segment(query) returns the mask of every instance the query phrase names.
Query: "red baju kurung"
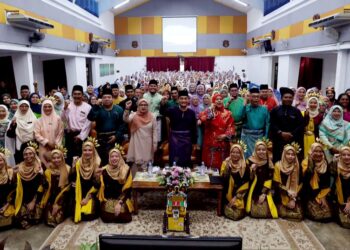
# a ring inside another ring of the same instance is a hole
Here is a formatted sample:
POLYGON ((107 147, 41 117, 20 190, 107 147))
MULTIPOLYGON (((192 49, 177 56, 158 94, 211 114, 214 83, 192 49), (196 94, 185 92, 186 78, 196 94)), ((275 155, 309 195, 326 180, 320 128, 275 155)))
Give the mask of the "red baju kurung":
POLYGON ((269 112, 274 108, 277 106, 278 106, 278 104, 274 98, 270 97, 268 98, 267 99, 267 100, 260 99, 260 105, 266 106, 269 112))

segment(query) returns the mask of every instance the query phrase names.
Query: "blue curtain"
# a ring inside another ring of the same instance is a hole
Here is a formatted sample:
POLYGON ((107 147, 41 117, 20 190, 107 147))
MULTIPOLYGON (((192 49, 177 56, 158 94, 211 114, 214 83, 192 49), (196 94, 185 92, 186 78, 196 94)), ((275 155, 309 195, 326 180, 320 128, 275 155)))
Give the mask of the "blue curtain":
POLYGON ((266 15, 274 11, 284 5, 291 1, 289 0, 264 0, 264 15, 266 15))

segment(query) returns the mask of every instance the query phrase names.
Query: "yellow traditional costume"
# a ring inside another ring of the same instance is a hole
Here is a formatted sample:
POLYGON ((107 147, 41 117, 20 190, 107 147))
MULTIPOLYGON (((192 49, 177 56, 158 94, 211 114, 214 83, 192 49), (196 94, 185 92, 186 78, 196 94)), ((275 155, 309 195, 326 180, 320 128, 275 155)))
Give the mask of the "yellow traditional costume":
POLYGON ((223 162, 221 168, 221 175, 224 179, 224 189, 226 194, 224 200, 224 212, 225 216, 233 220, 238 220, 242 219, 245 215, 245 196, 249 189, 249 185, 250 175, 249 170, 246 166, 246 161, 244 157, 244 146, 237 144, 233 144, 230 150, 230 154, 234 149, 238 149, 240 153, 240 158, 237 162, 233 162, 231 157, 226 158, 223 162))

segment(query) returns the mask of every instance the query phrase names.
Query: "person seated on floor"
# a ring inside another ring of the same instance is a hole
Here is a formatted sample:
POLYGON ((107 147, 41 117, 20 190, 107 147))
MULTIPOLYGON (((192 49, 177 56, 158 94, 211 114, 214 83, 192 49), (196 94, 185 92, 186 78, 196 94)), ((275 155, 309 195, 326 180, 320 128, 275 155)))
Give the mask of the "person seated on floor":
POLYGON ((72 186, 71 192, 73 197, 74 221, 76 224, 82 220, 92 220, 97 218, 98 201, 96 196, 97 190, 95 186, 96 184, 96 174, 98 173, 101 162, 101 160, 97 152, 96 147, 98 146, 97 142, 94 138, 90 138, 82 144, 82 155, 79 159, 75 158, 74 159, 72 170, 70 174, 70 179, 72 186))
POLYGON ((43 170, 41 166, 41 162, 37 154, 38 146, 35 142, 29 142, 23 151, 23 155, 24 161, 18 165, 17 182, 15 204, 15 222, 17 226, 23 229, 27 229, 33 225, 37 224, 41 221, 42 215, 42 211, 41 202, 43 194, 43 170))
POLYGON ((249 185, 250 175, 249 170, 246 166, 246 161, 244 155, 245 144, 234 143, 231 147, 230 152, 230 156, 223 161, 221 168, 221 175, 224 179, 224 189, 226 194, 224 202, 224 212, 225 216, 233 220, 238 220, 242 219, 245 215, 245 203, 244 199, 246 194, 249 189, 249 185))
POLYGON ((300 167, 298 159, 297 154, 301 149, 299 145, 295 143, 285 145, 283 152, 281 160, 275 163, 275 167, 273 180, 275 184, 275 194, 274 198, 278 209, 278 213, 281 218, 296 220, 302 221, 303 217, 303 214, 299 192, 300 192, 302 185, 300 177, 300 167))
POLYGON ((248 160, 248 163, 250 171, 251 181, 249 193, 247 199, 246 211, 251 217, 256 218, 278 218, 278 212, 273 200, 271 191, 272 187, 272 182, 274 170, 274 167, 268 152, 268 146, 269 142, 266 140, 261 140, 261 139, 256 142, 253 154, 248 160))
POLYGON ((316 142, 311 145, 309 156, 303 160, 302 165, 302 169, 304 182, 303 191, 304 195, 303 200, 305 204, 306 216, 313 220, 326 222, 332 218, 332 212, 330 200, 331 182, 331 176, 329 167, 327 162, 325 153, 322 144, 316 142))
POLYGON ((340 149, 340 153, 338 161, 336 163, 335 185, 336 189, 337 204, 337 208, 338 220, 341 226, 346 228, 350 228, 350 170, 350 146, 345 146, 340 149))
POLYGON ((65 162, 64 156, 66 152, 64 147, 56 145, 55 149, 51 151, 51 158, 48 167, 45 171, 45 177, 47 186, 43 198, 42 205, 45 206, 44 216, 44 220, 47 225, 54 227, 64 221, 67 216, 67 212, 68 206, 66 205, 68 201, 70 185, 68 177, 69 177, 70 167, 65 162))
POLYGON ((15 190, 16 184, 15 179, 13 175, 14 174, 13 170, 10 165, 9 167, 7 162, 8 150, 0 146, 0 194, 1 192, 0 201, 0 230, 3 229, 8 228, 12 226, 13 218, 15 212, 14 207, 15 190))
POLYGON ((103 167, 102 173, 100 176, 100 187, 98 195, 101 204, 100 211, 100 216, 103 222, 127 223, 132 220, 131 212, 133 212, 133 206, 130 199, 131 195, 132 178, 131 169, 125 162, 123 158, 123 150, 118 145, 109 152, 109 163, 103 167))

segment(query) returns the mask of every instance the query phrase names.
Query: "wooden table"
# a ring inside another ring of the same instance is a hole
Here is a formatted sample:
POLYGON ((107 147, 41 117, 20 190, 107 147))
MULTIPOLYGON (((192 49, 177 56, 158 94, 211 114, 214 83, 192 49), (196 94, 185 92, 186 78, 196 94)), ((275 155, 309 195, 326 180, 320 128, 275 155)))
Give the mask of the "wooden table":
MULTIPOLYGON (((158 182, 140 181, 133 181, 132 186, 132 193, 134 205, 134 213, 137 214, 138 212, 138 205, 137 201, 139 192, 152 191, 165 191, 165 186, 160 186, 158 182)), ((213 191, 217 192, 217 215, 220 216, 222 215, 222 198, 223 186, 219 184, 211 184, 208 182, 195 182, 194 184, 190 186, 189 191, 213 191)))

